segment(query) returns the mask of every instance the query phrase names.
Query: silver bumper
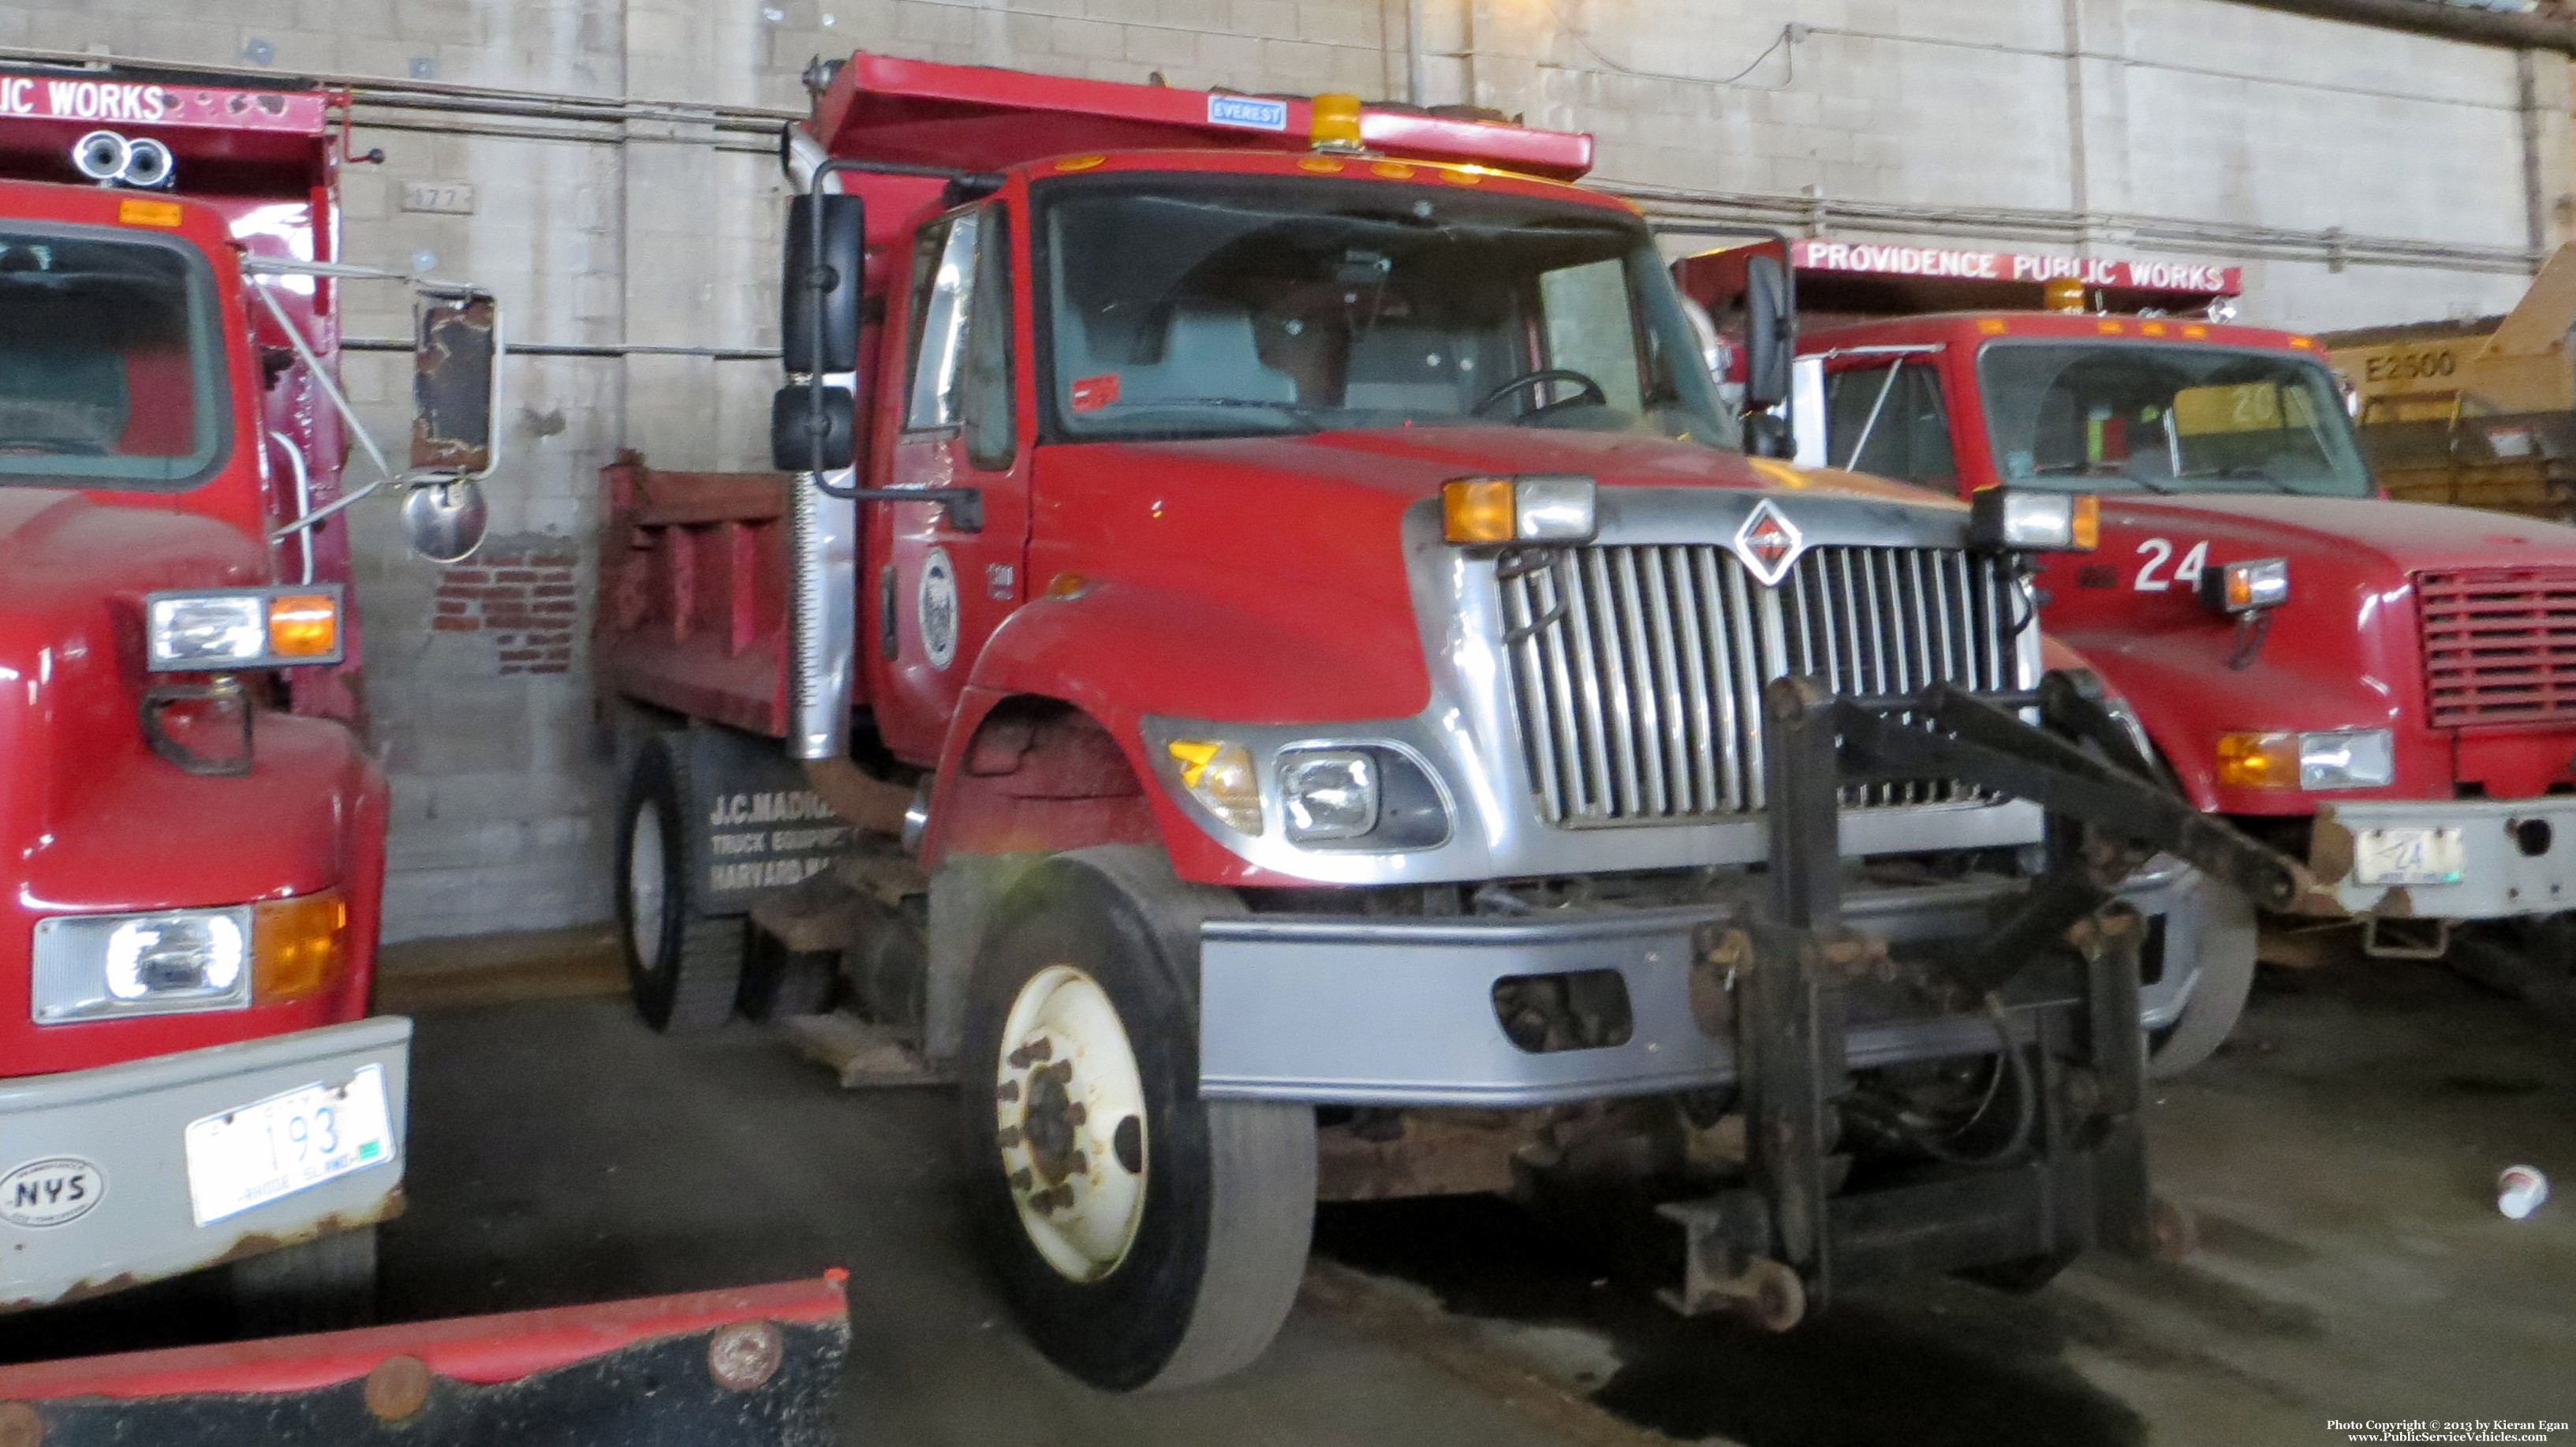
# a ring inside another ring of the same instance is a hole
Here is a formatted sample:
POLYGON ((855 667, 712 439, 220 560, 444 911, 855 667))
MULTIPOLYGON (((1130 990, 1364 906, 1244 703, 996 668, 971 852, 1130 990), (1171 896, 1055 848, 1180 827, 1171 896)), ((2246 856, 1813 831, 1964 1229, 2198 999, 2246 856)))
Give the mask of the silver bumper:
POLYGON ((2330 885, 2337 901, 2350 913, 2434 919, 2483 920, 2576 909, 2576 795, 2522 800, 2453 800, 2338 803, 2320 811, 2312 863, 2344 870, 2330 885), (2459 830, 2460 869, 2457 883, 2363 883, 2350 855, 2328 841, 2386 829, 2459 830), (2527 841, 2544 844, 2538 853, 2526 853, 2527 841), (2330 849, 2336 851, 2334 865, 2326 865, 2330 849))
POLYGON ((377 1220, 388 1214, 401 1183, 405 1153, 409 1019, 380 1017, 310 1031, 72 1072, 0 1081, 0 1169, 16 1177, 24 1167, 59 1160, 87 1165, 31 1174, 78 1177, 97 1199, 75 1215, 64 1205, 45 1213, 64 1218, 41 1226, 0 1219, 0 1311, 41 1306, 183 1273, 226 1259, 377 1220), (190 1122, 303 1087, 341 1082, 369 1064, 382 1068, 396 1147, 390 1158, 201 1227, 192 1213, 183 1137, 190 1122))
MULTIPOLYGON (((1737 1073, 1732 1045, 1698 1030, 1687 999, 1695 930, 1718 915, 1711 907, 1695 906, 1557 918, 1416 919, 1256 917, 1208 921, 1201 936, 1201 1095, 1211 1097, 1393 1106, 1521 1107, 1682 1090, 1731 1082, 1737 1073), (1635 1028, 1625 1045, 1536 1053, 1524 1052, 1505 1035, 1494 1011, 1493 986, 1500 978, 1606 969, 1618 970, 1626 985, 1635 1028)), ((1896 943, 1973 933, 1988 903, 2012 885, 1968 884, 1853 893, 1843 905, 1848 923, 1896 943)), ((1846 1042, 1856 1068, 1973 1050, 1992 1041, 1985 1020, 1953 1018, 1857 1027, 1846 1042)), ((2168 938, 2186 942, 2201 876, 2162 859, 2124 890, 2124 897, 2149 916, 2168 916, 2168 938)), ((2193 969, 2187 947, 2177 947, 2143 1001, 2147 1025, 2169 1023, 2187 995, 2193 969)))

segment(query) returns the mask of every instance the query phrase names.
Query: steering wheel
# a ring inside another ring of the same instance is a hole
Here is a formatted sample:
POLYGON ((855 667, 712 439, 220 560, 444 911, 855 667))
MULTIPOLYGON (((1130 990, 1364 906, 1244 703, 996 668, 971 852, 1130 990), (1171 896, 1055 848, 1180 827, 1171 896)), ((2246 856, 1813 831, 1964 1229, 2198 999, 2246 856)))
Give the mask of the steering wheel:
POLYGON ((1471 410, 1471 415, 1484 416, 1499 402, 1516 392, 1545 382, 1564 381, 1578 383, 1583 390, 1574 398, 1547 404, 1540 411, 1574 402, 1585 402, 1599 406, 1608 406, 1606 391, 1600 384, 1582 372, 1568 368, 1547 368, 1523 374, 1492 389, 1471 410))

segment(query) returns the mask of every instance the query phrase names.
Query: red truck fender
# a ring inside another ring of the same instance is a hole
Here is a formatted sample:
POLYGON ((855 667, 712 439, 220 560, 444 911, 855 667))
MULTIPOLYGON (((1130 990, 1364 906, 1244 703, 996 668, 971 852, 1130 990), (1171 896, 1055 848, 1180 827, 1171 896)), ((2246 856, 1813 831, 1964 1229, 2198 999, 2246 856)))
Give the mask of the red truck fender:
POLYGON ((1139 722, 1147 714, 1272 722, 1311 715, 1314 722, 1409 716, 1427 706, 1428 682, 1419 657, 1363 658, 1273 618, 1172 588, 1114 580, 1024 606, 997 630, 979 657, 948 732, 939 763, 923 860, 934 869, 946 854, 1065 849, 1106 842, 1159 842, 1169 849, 1183 878, 1206 878, 1242 867, 1186 817, 1157 784, 1158 763, 1145 755, 1139 722), (1019 748, 1051 759, 1049 777, 1006 788, 980 782, 1018 773, 1022 765, 975 755, 991 721, 1033 726, 1044 716, 1068 712, 1095 725, 1127 767, 1123 781, 1106 765, 1111 757, 1064 722, 1048 724, 1019 748), (1015 811, 1019 822, 1005 829, 990 801, 1004 791, 1023 799, 1100 801, 1094 810, 1015 811), (1292 699, 1281 679, 1309 681, 1292 699), (1061 815, 1058 825, 1037 824, 1038 811, 1061 815))

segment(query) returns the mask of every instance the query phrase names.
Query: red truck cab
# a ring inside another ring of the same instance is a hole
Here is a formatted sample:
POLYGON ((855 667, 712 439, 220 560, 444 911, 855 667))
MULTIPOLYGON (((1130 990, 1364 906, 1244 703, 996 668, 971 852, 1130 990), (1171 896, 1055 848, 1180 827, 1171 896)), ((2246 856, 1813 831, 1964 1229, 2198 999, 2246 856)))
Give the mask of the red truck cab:
POLYGON ((2182 316, 2036 312, 1940 313, 1831 324, 1801 336, 1800 454, 1966 496, 1988 487, 2083 489, 2100 495, 2100 547, 2088 557, 2052 556, 2038 572, 2045 623, 2129 699, 2163 761, 2192 801, 2307 859, 2317 882, 2298 913, 2359 920, 2365 949, 2388 955, 2440 954, 2454 923, 2545 916, 2576 903, 2576 764, 2576 703, 2565 683, 2576 658, 2560 618, 2576 595, 2576 530, 2541 521, 2386 500, 2372 481, 2321 347, 2307 336, 2182 316))
POLYGON ((409 1021, 368 1017, 385 850, 386 783, 367 750, 341 476, 348 436, 334 378, 339 343, 335 123, 321 90, 232 90, 159 75, 70 68, 0 76, 0 859, 0 1308, 41 1307, 230 1260, 239 1283, 360 1289, 373 1278, 373 1224, 400 1209, 409 1021))

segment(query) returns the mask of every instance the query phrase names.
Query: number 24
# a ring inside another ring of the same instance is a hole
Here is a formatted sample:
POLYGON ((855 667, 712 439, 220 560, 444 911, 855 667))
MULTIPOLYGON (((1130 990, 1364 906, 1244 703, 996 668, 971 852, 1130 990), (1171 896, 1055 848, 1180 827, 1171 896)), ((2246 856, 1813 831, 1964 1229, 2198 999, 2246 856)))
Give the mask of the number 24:
POLYGON ((2172 560, 2176 545, 2169 539, 2154 537, 2140 543, 2138 553, 2149 558, 2135 576, 2134 587, 2137 591, 2165 591, 2177 584, 2194 588, 2205 568, 2209 547, 2207 540, 2193 544, 2169 576, 2159 576, 2159 570, 2172 560))

